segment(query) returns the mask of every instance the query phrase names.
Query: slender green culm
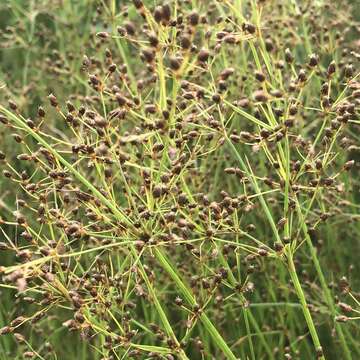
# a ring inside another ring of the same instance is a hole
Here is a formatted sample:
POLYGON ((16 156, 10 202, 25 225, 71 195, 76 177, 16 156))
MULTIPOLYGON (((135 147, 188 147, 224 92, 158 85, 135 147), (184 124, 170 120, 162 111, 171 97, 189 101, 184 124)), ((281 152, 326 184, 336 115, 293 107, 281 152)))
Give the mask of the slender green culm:
POLYGON ((208 359, 252 360, 270 359, 360 359, 359 242, 359 188, 360 62, 358 43, 360 24, 355 1, 235 0, 132 0, 62 1, 10 0, 0 3, 0 360, 17 359, 171 360, 208 359))

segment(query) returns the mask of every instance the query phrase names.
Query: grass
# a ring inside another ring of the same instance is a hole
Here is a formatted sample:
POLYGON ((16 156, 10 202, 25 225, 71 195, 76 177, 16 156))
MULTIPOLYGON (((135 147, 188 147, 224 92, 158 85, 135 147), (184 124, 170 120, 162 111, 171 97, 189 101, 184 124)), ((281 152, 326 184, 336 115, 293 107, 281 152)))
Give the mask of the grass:
POLYGON ((320 1, 301 4, 296 1, 130 1, 120 2, 113 0, 65 2, 11 0, 9 4, 0 5, 0 91, 1 151, 0 246, 1 256, 0 359, 254 359, 355 359, 359 357, 359 287, 358 270, 359 192, 359 57, 356 45, 360 27, 355 4, 320 1))

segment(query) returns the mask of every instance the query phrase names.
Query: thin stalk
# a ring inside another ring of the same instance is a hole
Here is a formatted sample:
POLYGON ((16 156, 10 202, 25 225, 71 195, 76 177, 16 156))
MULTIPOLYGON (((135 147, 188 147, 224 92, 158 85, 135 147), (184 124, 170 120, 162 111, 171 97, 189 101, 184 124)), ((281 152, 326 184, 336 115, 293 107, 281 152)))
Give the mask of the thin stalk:
MULTIPOLYGON (((321 347, 320 343, 313 321, 306 302, 305 297, 298 278, 293 261, 293 255, 290 248, 287 246, 288 266, 289 273, 293 282, 296 293, 302 306, 303 311, 305 319, 307 324, 315 346, 317 348, 321 347)), ((260 191, 255 178, 254 174, 248 168, 234 145, 230 139, 226 135, 226 139, 228 143, 233 150, 241 166, 243 171, 245 171, 251 181, 254 188, 257 193, 261 192, 260 191)), ((271 213, 266 203, 264 198, 260 195, 259 199, 268 220, 278 241, 281 241, 279 235, 278 231, 271 213)), ((323 360, 326 358, 322 356, 323 357, 318 358, 323 360)))
MULTIPOLYGON (((293 260, 293 255, 290 250, 287 253, 288 267, 289 273, 291 278, 297 295, 299 299, 306 322, 315 347, 316 349, 320 349, 321 347, 320 341, 310 312, 298 277, 293 260)), ((318 358, 321 360, 325 360, 324 355, 318 358)))
MULTIPOLYGON (((297 210, 301 223, 302 230, 304 234, 305 240, 310 252, 311 259, 314 264, 316 272, 319 278, 320 284, 325 296, 325 299, 330 309, 332 316, 335 317, 336 313, 335 305, 329 289, 319 261, 317 255, 316 250, 312 243, 307 227, 307 226, 298 201, 296 201, 297 206, 297 210)), ((346 360, 352 360, 352 356, 347 344, 341 325, 335 322, 335 328, 339 336, 341 345, 343 349, 346 360)))
MULTIPOLYGON (((161 251, 160 249, 156 248, 155 251, 155 256, 159 262, 171 277, 188 303, 192 306, 196 305, 196 301, 187 287, 183 282, 180 277, 161 251)), ((199 317, 204 326, 209 333, 212 337, 217 346, 221 349, 228 359, 236 360, 237 359, 229 347, 219 333, 205 313, 202 313, 199 317)))

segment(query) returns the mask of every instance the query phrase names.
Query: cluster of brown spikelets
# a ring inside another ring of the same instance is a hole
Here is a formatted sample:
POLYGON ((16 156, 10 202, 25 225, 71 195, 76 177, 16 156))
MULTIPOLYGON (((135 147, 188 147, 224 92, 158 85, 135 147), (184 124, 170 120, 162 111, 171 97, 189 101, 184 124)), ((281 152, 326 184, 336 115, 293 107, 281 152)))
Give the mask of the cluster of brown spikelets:
POLYGON ((13 0, 7 10, 14 19, 1 33, 3 70, 11 68, 8 58, 28 38, 21 77, 13 70, 6 73, 1 90, 0 118, 4 143, 0 153, 2 206, 0 223, 1 289, 5 310, 0 312, 2 359, 252 359, 359 359, 359 294, 352 288, 360 285, 356 278, 359 225, 359 112, 360 108, 359 43, 360 24, 350 17, 351 5, 334 1, 243 1, 239 0, 107 1, 54 4, 50 1, 24 3, 13 0), (74 36, 58 41, 62 29, 74 36))

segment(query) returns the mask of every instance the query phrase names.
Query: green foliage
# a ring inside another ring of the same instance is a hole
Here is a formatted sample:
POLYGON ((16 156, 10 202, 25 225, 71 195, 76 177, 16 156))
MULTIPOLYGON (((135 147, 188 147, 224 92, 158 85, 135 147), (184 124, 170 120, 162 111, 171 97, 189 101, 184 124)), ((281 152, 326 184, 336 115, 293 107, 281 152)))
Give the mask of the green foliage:
POLYGON ((239 0, 204 1, 26 0, 12 0, 0 5, 0 164, 3 176, 0 181, 0 360, 15 359, 273 359, 356 359, 360 357, 359 334, 359 240, 359 124, 360 96, 358 38, 360 30, 355 3, 239 0))

